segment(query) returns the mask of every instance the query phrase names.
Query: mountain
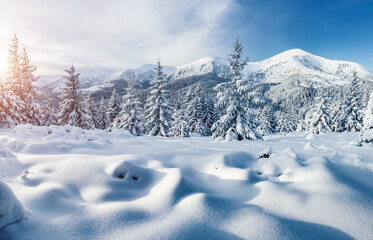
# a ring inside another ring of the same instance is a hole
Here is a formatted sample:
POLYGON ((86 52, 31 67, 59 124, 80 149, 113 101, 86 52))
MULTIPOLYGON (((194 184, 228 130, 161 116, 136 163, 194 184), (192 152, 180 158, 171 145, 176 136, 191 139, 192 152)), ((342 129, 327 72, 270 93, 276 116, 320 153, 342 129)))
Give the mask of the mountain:
POLYGON ((300 85, 311 86, 322 86, 346 84, 351 80, 350 76, 352 72, 356 71, 358 77, 373 81, 373 72, 367 69, 361 65, 353 62, 331 60, 314 55, 300 49, 291 49, 267 59, 259 62, 250 62, 245 68, 246 75, 254 76, 263 81, 275 83, 281 83, 290 81, 295 82, 300 85))
POLYGON ((171 75, 171 80, 181 79, 184 78, 188 77, 208 74, 213 73, 218 75, 219 74, 226 73, 230 70, 226 62, 223 61, 219 58, 210 57, 206 57, 197 60, 191 63, 176 67, 176 71, 171 75))
MULTIPOLYGON (((107 69, 91 68, 85 68, 81 69, 77 68, 76 70, 80 75, 80 87, 83 89, 89 88, 95 86, 101 85, 105 78, 109 75, 113 74, 115 71, 107 69)), ((62 73, 61 75, 57 75, 41 76, 39 80, 33 84, 39 90, 43 92, 59 93, 64 81, 63 75, 67 75, 62 73)))
MULTIPOLYGON (((351 79, 351 74, 354 70, 360 78, 373 82, 373 72, 367 69, 361 65, 353 62, 331 60, 317 56, 300 49, 292 49, 274 56, 265 60, 257 62, 249 62, 244 71, 245 75, 260 81, 285 85, 297 85, 307 87, 314 87, 347 84, 351 79)), ((81 88, 91 92, 103 91, 110 92, 115 88, 120 92, 127 87, 127 81, 132 78, 138 87, 142 89, 148 88, 155 75, 154 64, 145 64, 137 67, 116 72, 105 69, 86 69, 81 71, 81 88)), ((230 72, 226 61, 219 58, 209 57, 205 57, 184 65, 174 67, 172 66, 164 66, 164 71, 167 75, 167 81, 179 81, 185 79, 189 79, 188 84, 202 79, 213 78, 219 83, 219 76, 230 72)), ((54 92, 58 92, 62 85, 63 79, 59 76, 43 76, 35 85, 40 89, 44 89, 54 92)))

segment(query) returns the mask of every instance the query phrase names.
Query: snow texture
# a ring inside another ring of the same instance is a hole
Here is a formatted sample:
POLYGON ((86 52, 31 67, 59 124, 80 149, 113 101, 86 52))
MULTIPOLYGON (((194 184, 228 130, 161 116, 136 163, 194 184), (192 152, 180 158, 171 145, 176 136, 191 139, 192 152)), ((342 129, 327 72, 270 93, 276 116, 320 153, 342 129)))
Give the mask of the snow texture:
POLYGON ((20 125, 12 130, 0 129, 0 213, 10 217, 5 220, 0 218, 0 239, 200 239, 370 239, 373 235, 373 163, 372 159, 373 149, 370 144, 364 144, 360 147, 347 143, 358 138, 359 133, 349 132, 307 136, 303 134, 275 135, 264 136, 264 141, 213 142, 208 138, 195 137, 179 139, 144 136, 136 137, 122 130, 84 130, 74 127, 37 127, 29 125, 20 125), (14 196, 4 182, 14 191, 14 196), (27 217, 22 209, 27 209, 27 217))

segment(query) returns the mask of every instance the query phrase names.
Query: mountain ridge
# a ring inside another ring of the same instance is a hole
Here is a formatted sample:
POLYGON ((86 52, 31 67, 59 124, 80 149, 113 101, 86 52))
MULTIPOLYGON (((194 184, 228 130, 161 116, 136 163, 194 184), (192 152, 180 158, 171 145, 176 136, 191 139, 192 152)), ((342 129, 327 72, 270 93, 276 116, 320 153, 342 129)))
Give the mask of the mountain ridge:
MULTIPOLYGON (((358 76, 368 80, 373 81, 373 71, 366 68, 358 63, 339 60, 332 60, 317 56, 298 48, 282 52, 264 60, 255 62, 249 62, 243 71, 246 76, 254 77, 258 80, 273 83, 280 83, 284 81, 298 81, 299 84, 307 86, 312 85, 322 86, 347 84, 350 80, 350 76, 353 71, 356 71, 358 76)), ((138 66, 134 68, 130 68, 115 72, 111 70, 107 72, 93 69, 91 74, 88 72, 82 72, 81 77, 84 83, 82 88, 89 90, 96 91, 102 88, 109 88, 120 82, 126 82, 130 78, 139 83, 144 83, 147 87, 153 79, 155 74, 154 69, 155 64, 150 64, 146 63, 138 66), (94 71, 105 74, 93 74, 94 71)), ((192 62, 178 66, 164 66, 164 72, 168 75, 166 80, 170 81, 184 78, 209 74, 225 74, 229 72, 229 67, 227 61, 216 57, 203 57, 192 62)), ((61 86, 61 77, 53 76, 42 76, 36 85, 39 89, 48 85, 53 92, 58 92, 61 86), (55 82, 59 83, 53 87, 55 82)))

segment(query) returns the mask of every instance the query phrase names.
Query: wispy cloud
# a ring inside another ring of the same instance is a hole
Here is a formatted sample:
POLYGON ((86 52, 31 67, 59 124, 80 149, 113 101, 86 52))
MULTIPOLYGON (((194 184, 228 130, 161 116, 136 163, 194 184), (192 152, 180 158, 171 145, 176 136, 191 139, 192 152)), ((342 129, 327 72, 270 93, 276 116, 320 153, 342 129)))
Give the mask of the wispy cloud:
POLYGON ((148 0, 126 1, 110 1, 88 0, 81 1, 17 0, 3 0, 0 4, 0 61, 4 59, 11 34, 16 31, 29 50, 32 60, 39 65, 40 73, 55 73, 62 70, 72 63, 82 66, 91 67, 102 67, 118 69, 130 67, 147 62, 154 62, 159 56, 164 63, 171 65, 182 64, 206 55, 226 55, 224 39, 227 33, 220 27, 233 9, 234 2, 225 0, 207 0, 203 1, 193 0, 184 1, 176 0, 168 0, 156 1, 148 0))

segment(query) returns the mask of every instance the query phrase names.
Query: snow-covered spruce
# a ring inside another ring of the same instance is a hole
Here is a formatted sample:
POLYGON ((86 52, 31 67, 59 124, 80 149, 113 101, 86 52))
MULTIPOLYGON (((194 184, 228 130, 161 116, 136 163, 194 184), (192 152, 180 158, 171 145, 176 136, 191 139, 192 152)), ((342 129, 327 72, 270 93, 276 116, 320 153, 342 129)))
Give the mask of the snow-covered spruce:
POLYGON ((211 136, 211 128, 213 124, 216 120, 216 114, 213 100, 210 98, 206 98, 204 91, 200 83, 193 89, 189 90, 186 98, 187 106, 187 119, 185 118, 188 122, 190 133, 197 136, 211 136))
POLYGON ((133 86, 131 86, 127 93, 123 98, 122 110, 119 114, 117 119, 115 120, 117 128, 128 130, 132 134, 136 136, 143 135, 144 131, 144 123, 143 108, 142 104, 139 100, 135 95, 133 86))
POLYGON ((107 117, 107 121, 109 125, 109 127, 117 126, 117 123, 115 122, 119 114, 120 110, 120 105, 118 95, 116 92, 116 90, 114 89, 108 103, 108 108, 106 113, 107 117))
POLYGON ((354 72, 352 76, 352 80, 349 87, 347 95, 345 99, 344 107, 344 112, 343 116, 340 120, 339 126, 340 125, 341 126, 340 131, 356 132, 360 131, 362 128, 362 117, 360 112, 361 110, 361 104, 360 100, 361 96, 361 92, 359 90, 359 83, 358 78, 356 74, 356 72, 354 72))
POLYGON ((365 142, 370 143, 368 142, 373 142, 373 91, 370 96, 370 100, 369 101, 366 109, 364 118, 363 123, 363 129, 359 137, 359 142, 365 142))
POLYGON ((104 97, 102 97, 99 103, 96 115, 97 128, 102 130, 108 128, 108 124, 106 112, 107 106, 104 97))
POLYGON ((257 127, 258 132, 262 135, 266 135, 275 133, 277 129, 277 120, 275 114, 274 115, 273 110, 270 106, 266 106, 262 109, 259 109, 257 113, 257 118, 259 122, 258 126, 257 127))
POLYGON ((174 121, 171 129, 170 130, 171 134, 175 137, 189 137, 190 135, 190 129, 188 121, 187 110, 187 101, 183 101, 181 104, 180 109, 174 111, 174 121))
POLYGON ((233 53, 230 54, 229 64, 231 69, 231 75, 232 81, 227 83, 220 84, 217 89, 218 91, 218 108, 222 111, 222 115, 218 121, 214 123, 211 130, 213 139, 218 139, 226 141, 238 140, 242 140, 246 139, 251 140, 255 140, 262 139, 262 136, 256 131, 255 127, 247 115, 245 107, 248 102, 247 95, 243 94, 240 94, 239 90, 242 83, 242 70, 247 63, 247 59, 241 60, 243 48, 237 35, 234 45, 233 53))
POLYGON ((306 116, 307 131, 311 131, 310 132, 315 134, 319 134, 332 131, 333 122, 328 113, 327 110, 326 102, 324 97, 318 97, 316 100, 317 104, 315 106, 306 116))
POLYGON ((35 100, 36 92, 32 83, 39 79, 33 75, 37 68, 31 64, 25 46, 22 50, 22 52, 19 51, 19 42, 15 33, 14 36, 9 47, 8 65, 6 74, 2 78, 4 79, 0 82, 2 94, 2 106, 0 106, 0 120, 3 124, 8 125, 27 123, 31 123, 36 125, 40 125, 40 104, 35 100))
POLYGON ((92 94, 90 93, 89 92, 86 103, 87 105, 88 114, 89 114, 92 120, 92 125, 93 123, 94 128, 99 128, 98 118, 97 114, 98 115, 99 108, 100 106, 97 107, 93 99, 92 98, 92 94))
POLYGON ((156 72, 156 77, 154 85, 152 86, 147 99, 145 107, 146 121, 145 128, 147 133, 152 136, 159 136, 168 137, 171 125, 172 119, 172 108, 169 103, 169 91, 164 88, 163 83, 165 76, 167 75, 163 73, 162 68, 159 59, 155 68, 156 72))
POLYGON ((61 89, 62 91, 61 97, 62 101, 59 105, 60 108, 58 116, 58 123, 64 125, 68 124, 72 126, 76 126, 81 127, 87 129, 91 129, 93 125, 91 117, 89 115, 83 100, 80 94, 79 87, 79 73, 75 74, 75 69, 73 65, 71 68, 64 71, 68 73, 68 76, 63 76, 65 79, 64 87, 61 89))

